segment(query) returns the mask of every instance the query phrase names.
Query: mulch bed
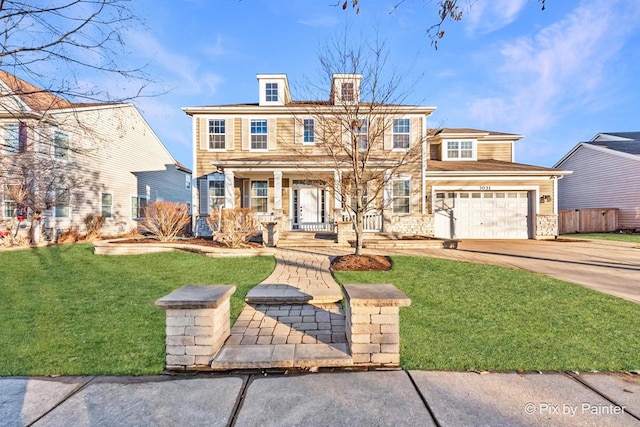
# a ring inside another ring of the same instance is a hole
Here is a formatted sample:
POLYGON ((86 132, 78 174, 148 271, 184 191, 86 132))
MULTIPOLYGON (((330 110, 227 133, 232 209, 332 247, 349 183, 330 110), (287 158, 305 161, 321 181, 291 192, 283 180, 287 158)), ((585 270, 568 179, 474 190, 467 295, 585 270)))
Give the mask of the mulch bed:
POLYGON ((331 263, 331 269, 335 271, 387 271, 391 269, 392 265, 391 261, 388 257, 379 255, 362 255, 348 254, 350 255, 339 256, 333 259, 331 263))

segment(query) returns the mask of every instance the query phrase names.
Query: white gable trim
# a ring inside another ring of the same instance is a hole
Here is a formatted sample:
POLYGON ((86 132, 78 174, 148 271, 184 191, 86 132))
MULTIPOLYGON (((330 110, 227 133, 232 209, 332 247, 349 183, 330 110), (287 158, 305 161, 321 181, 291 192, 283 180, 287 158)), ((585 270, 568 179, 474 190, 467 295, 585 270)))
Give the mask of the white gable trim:
POLYGON ((578 150, 583 149, 589 149, 604 153, 611 154, 620 157, 636 161, 640 161, 640 156, 622 152, 604 147, 598 146, 592 144, 586 143, 579 143, 567 154, 559 161, 552 167, 556 168, 561 167, 561 165, 574 155, 578 150))

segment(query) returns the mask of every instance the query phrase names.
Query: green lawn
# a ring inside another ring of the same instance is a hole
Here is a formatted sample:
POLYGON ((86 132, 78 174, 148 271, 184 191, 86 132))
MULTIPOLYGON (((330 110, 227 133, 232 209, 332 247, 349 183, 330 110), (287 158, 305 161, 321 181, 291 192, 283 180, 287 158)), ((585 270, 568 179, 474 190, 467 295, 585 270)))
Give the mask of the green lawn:
POLYGON ((401 365, 406 369, 449 370, 640 370, 640 305, 602 294, 582 287, 528 272, 501 267, 418 257, 393 257, 393 269, 388 272, 335 272, 340 283, 393 283, 412 299, 412 306, 401 309, 401 365))
POLYGON ((157 374, 164 369, 164 311, 154 307, 154 301, 185 284, 234 284, 238 288, 232 299, 232 316, 237 317, 243 305, 244 297, 249 289, 269 275, 275 264, 273 257, 215 259, 184 252, 129 256, 95 256, 89 243, 0 253, 0 375, 40 375, 157 374))
POLYGON ((559 237, 566 238, 593 239, 604 240, 622 241, 623 242, 640 243, 640 235, 634 234, 607 233, 592 233, 586 234, 579 233, 577 234, 564 234, 559 237))

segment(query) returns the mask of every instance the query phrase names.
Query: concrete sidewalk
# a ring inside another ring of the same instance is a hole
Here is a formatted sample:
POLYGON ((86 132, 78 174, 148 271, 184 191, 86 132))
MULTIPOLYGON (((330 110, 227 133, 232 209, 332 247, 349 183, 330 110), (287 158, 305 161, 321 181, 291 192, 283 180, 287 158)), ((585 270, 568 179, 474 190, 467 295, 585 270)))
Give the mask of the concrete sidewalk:
POLYGON ((0 378, 0 426, 93 426, 98 425, 121 426, 146 425, 175 426, 380 426, 384 425, 405 426, 431 425, 450 426, 518 426, 640 426, 640 376, 629 374, 577 374, 555 373, 541 374, 399 371, 372 371, 368 372, 331 372, 311 374, 258 374, 130 377, 0 378))

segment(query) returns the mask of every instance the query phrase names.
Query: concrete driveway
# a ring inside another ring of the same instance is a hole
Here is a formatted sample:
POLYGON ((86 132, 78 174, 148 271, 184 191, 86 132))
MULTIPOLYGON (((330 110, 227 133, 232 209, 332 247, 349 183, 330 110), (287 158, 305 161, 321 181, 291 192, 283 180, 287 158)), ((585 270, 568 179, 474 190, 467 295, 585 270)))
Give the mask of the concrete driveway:
POLYGON ((560 239, 553 241, 519 240, 465 240, 460 242, 457 250, 449 249, 439 249, 425 250, 423 254, 429 256, 513 267, 540 273, 556 278, 581 285, 635 302, 640 304, 640 245, 636 244, 601 240, 597 241, 560 239))

